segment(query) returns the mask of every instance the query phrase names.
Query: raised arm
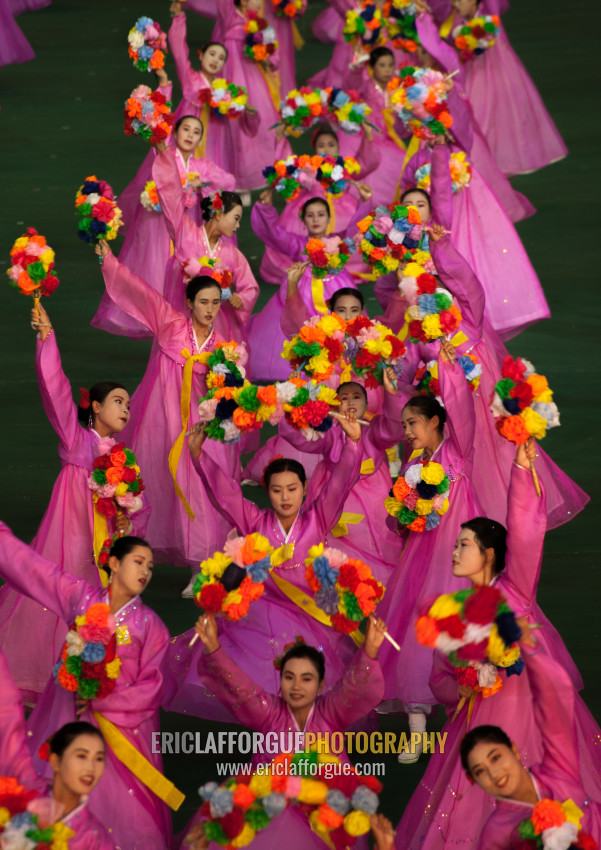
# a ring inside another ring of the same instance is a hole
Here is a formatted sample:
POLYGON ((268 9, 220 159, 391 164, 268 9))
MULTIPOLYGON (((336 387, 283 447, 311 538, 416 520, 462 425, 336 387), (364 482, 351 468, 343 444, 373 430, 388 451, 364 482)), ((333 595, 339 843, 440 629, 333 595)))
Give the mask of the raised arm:
POLYGON ((514 463, 512 467, 508 499, 507 528, 507 546, 506 565, 504 574, 506 578, 517 590, 524 601, 525 606, 530 607, 535 601, 537 586, 540 574, 547 520, 544 490, 541 498, 537 497, 530 469, 522 469, 514 463))
POLYGON ((465 74, 457 52, 454 47, 443 40, 440 35, 439 30, 432 17, 427 11, 423 11, 416 17, 416 27, 423 48, 435 59, 442 70, 448 74, 454 72, 456 81, 463 87, 465 74))
POLYGON ((36 787, 40 781, 33 764, 32 758, 27 743, 27 733, 20 694, 13 679, 8 663, 2 651, 0 649, 0 775, 8 777, 14 777, 29 789, 36 787))
POLYGON ((435 144, 431 154, 431 196, 432 216, 435 221, 446 229, 451 230, 453 221, 452 202, 452 182, 449 167, 449 151, 447 146, 442 144, 435 144))
POLYGON ((191 171, 198 170, 202 181, 210 183, 210 187, 205 187, 211 191, 223 190, 226 191, 235 191, 236 183, 236 177, 229 172, 223 169, 212 161, 204 158, 200 159, 190 160, 191 171))
POLYGON ((318 538, 322 539, 331 530, 338 520, 351 490, 359 479, 361 463, 365 456, 362 441, 356 443, 347 438, 339 460, 332 472, 326 489, 321 491, 311 504, 309 510, 315 513, 318 529, 318 538))
POLYGON ((18 591, 56 614, 67 623, 72 623, 79 612, 79 606, 87 595, 94 593, 94 589, 84 580, 63 572, 57 564, 42 557, 29 546, 14 536, 8 527, 0 521, 0 576, 18 591))
POLYGON ((187 43, 187 31, 186 14, 182 12, 174 16, 168 34, 168 42, 176 67, 176 71, 183 91, 193 71, 189 58, 189 51, 187 43))
POLYGON ((472 393, 461 368, 458 364, 445 362, 440 355, 438 368, 441 398, 447 411, 446 426, 449 432, 451 441, 461 457, 466 461, 472 461, 474 449, 475 425, 475 413, 472 393))
POLYGON ((82 427, 78 422, 77 409, 72 399, 71 386, 63 371, 56 339, 55 332, 51 332, 43 342, 39 336, 36 342, 36 353, 35 360, 36 370, 43 406, 48 419, 58 436, 60 443, 68 453, 82 427))
POLYGON ((373 129, 370 127, 370 134, 371 138, 369 138, 365 130, 363 131, 361 141, 355 157, 361 166, 361 179, 364 180, 379 167, 381 161, 382 151, 381 146, 373 143, 373 129))
POLYGON ((344 232, 339 234, 343 239, 348 237, 353 238, 357 231, 356 224, 372 212, 374 208, 374 203, 371 198, 361 202, 357 207, 353 216, 344 232))
POLYGON ((196 240, 197 226, 186 213, 186 195, 182 186, 174 151, 171 147, 167 147, 158 153, 152 167, 152 177, 155 182, 167 230, 174 243, 176 252, 180 249, 185 240, 196 240))
POLYGON ((297 290, 294 294, 286 299, 280 318, 280 327, 286 338, 290 339, 299 331, 301 327, 310 317, 309 311, 305 304, 301 295, 297 290))
POLYGON ((239 531, 243 535, 254 533, 260 521, 263 512, 254 503, 244 497, 240 484, 225 473, 207 452, 203 451, 202 455, 197 458, 192 458, 193 465, 197 472, 208 496, 215 509, 239 531))
POLYGON ((465 319, 472 325, 479 337, 482 333, 482 323, 484 315, 485 299, 484 291, 480 282, 471 267, 461 254, 457 251, 448 235, 444 234, 439 240, 430 239, 430 250, 440 279, 456 298, 459 307, 465 319))
POLYGON ((379 661, 368 656, 363 649, 359 649, 343 677, 324 697, 320 707, 330 727, 335 730, 344 730, 366 715, 377 706, 384 696, 384 680, 379 661))
POLYGON ((259 295, 259 286, 245 257, 239 250, 236 250, 233 267, 231 270, 234 280, 235 290, 236 294, 241 298, 243 305, 241 309, 236 311, 241 323, 246 324, 249 319, 259 295))
POLYGON ((289 256, 295 261, 303 260, 303 251, 308 240, 307 236, 303 237, 296 234, 290 233, 281 226, 277 212, 271 203, 264 203, 260 201, 253 206, 251 214, 251 226, 255 234, 264 244, 289 256))

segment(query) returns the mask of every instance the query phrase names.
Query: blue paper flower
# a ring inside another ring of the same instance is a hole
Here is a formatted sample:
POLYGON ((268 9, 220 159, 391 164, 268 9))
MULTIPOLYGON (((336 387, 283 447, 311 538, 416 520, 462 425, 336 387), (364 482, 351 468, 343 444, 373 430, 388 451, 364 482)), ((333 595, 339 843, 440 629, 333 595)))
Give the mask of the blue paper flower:
POLYGON ((523 658, 520 655, 514 664, 506 668, 505 667, 506 676, 508 677, 512 675, 520 675, 524 669, 525 665, 523 658))
POLYGON ((323 555, 315 558, 313 564, 313 571, 315 576, 324 588, 336 585, 337 574, 330 565, 328 559, 323 555))
POLYGON ((220 818, 231 812, 234 808, 233 793, 229 788, 218 788, 212 795, 210 799, 210 810, 212 818, 220 818))
POLYGON ((327 614, 331 616, 338 612, 339 598, 337 589, 331 586, 329 587, 320 589, 315 595, 315 603, 327 614))
POLYGON ((198 794, 205 800, 209 800, 217 789, 218 787, 217 783, 213 781, 206 783, 198 789, 198 794))
POLYGON ((135 28, 141 32, 145 32, 147 27, 153 25, 154 21, 150 18, 146 16, 142 16, 136 21, 135 28))
POLYGON ((261 802, 266 813, 270 818, 274 817, 282 813, 287 805, 286 797, 282 794, 277 792, 273 792, 263 797, 261 802))
POLYGON ((246 572, 254 582, 263 582, 267 580, 269 573, 271 562, 269 557, 266 557, 253 564, 246 565, 246 572))
POLYGON ((374 814, 377 810, 379 802, 378 795, 365 786, 361 785, 355 791, 352 796, 351 801, 354 808, 364 811, 368 814, 374 814))
POLYGON ((516 620, 513 612, 501 612, 495 619, 499 635, 505 644, 509 646, 518 641, 522 635, 522 631, 516 620))
POLYGON ((93 664, 100 662, 106 657, 106 649, 103 643, 97 642, 87 642, 81 655, 83 661, 93 664))
POLYGON ((440 519, 441 519, 440 515, 433 511, 427 515, 426 519, 426 523, 425 530, 431 530, 437 527, 440 523, 440 519))
POLYGON ((438 309, 435 296, 434 294, 425 293, 418 296, 417 301, 417 305, 420 311, 424 316, 438 312, 438 309))
POLYGON ((344 793, 337 789, 327 791, 326 800, 326 804, 337 813, 344 816, 349 812, 351 805, 350 801, 344 793))

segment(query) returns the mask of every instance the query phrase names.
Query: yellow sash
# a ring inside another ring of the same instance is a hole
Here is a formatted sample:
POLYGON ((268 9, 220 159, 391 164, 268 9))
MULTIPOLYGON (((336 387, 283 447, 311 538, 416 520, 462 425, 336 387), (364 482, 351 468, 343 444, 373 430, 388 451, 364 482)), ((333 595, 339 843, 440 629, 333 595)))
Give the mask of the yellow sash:
POLYGON ((451 31, 455 15, 455 11, 453 10, 445 21, 444 21, 439 30, 439 34, 442 39, 446 40, 451 31))
POLYGON ((301 50, 305 43, 305 42, 301 34, 295 21, 293 20, 291 23, 293 36, 293 40, 294 46, 296 50, 301 50))
POLYGON ((209 104, 205 103, 202 107, 200 115, 200 120, 203 126, 203 131, 202 138, 195 150, 194 154, 195 158, 204 158, 206 154, 207 135, 209 130, 209 125, 210 109, 209 104))
POLYGON ((387 132, 392 141, 402 150, 407 149, 401 138, 397 134, 394 129, 395 115, 391 107, 383 108, 382 112, 387 132))
MULTIPOLYGON (((98 511, 94 501, 93 510, 93 551, 96 564, 98 565, 98 559, 104 543, 106 539, 110 537, 106 516, 98 511)), ((99 576, 103 587, 106 587, 108 583, 108 575, 106 571, 98 567, 99 576)))
POLYGON ((422 449, 415 449, 411 454, 408 462, 410 462, 418 457, 422 455, 422 449))
POLYGON ((402 177, 409 161, 419 149, 419 138, 415 135, 413 135, 408 145, 401 169, 394 197, 394 203, 398 203, 402 194, 401 183, 402 177))
POLYGON ((364 515, 356 513, 344 512, 341 515, 339 520, 336 525, 332 528, 331 533, 334 537, 341 537, 349 534, 348 525, 357 525, 363 520, 364 515))
POLYGON ((328 311, 324 298, 324 288, 323 279, 314 277, 311 277, 311 290, 313 303, 316 311, 325 315, 328 311))
POLYGON ((326 230, 326 234, 328 235, 336 232, 336 204, 335 197, 327 191, 326 198, 330 212, 330 218, 326 230))
POLYGON ((280 88, 279 75, 277 71, 267 70, 264 67, 261 63, 256 63, 258 68, 264 79, 266 84, 273 104, 276 111, 279 116, 280 106, 280 88))
POLYGON ((117 759, 126 767, 147 787, 173 810, 177 812, 186 796, 176 788, 174 784, 156 769, 119 730, 114 724, 96 710, 93 714, 104 737, 117 759))
POLYGON ((362 462, 360 469, 360 473, 364 475, 370 474, 375 471, 375 466, 373 458, 368 458, 362 462))
POLYGON ((195 515, 176 480, 177 471, 184 443, 185 435, 188 429, 191 395, 191 388, 194 362, 202 362, 202 355, 192 355, 188 349, 184 348, 180 353, 185 358, 180 403, 182 430, 170 451, 168 459, 169 469, 171 473, 177 495, 179 496, 190 519, 194 520, 195 515))

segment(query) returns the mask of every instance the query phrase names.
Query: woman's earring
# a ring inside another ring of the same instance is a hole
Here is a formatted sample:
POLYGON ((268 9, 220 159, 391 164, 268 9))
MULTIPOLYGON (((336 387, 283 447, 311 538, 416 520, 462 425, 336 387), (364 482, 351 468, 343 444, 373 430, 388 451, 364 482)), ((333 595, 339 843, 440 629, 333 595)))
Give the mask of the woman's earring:
POLYGON ((88 422, 88 428, 92 428, 93 424, 93 416, 91 410, 89 415, 88 422))

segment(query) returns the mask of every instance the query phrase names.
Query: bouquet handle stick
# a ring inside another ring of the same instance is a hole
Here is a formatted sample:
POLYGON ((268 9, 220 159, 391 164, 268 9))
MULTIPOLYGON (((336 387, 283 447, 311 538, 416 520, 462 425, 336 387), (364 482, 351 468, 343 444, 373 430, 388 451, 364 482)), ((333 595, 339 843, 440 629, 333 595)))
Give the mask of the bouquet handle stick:
POLYGON ((530 469, 535 489, 538 497, 541 499, 542 495, 539 478, 534 465, 534 461, 531 460, 529 464, 530 469))
MULTIPOLYGON (((330 411, 330 415, 335 418, 339 420, 348 421, 346 416, 335 411, 330 411)), ((355 420, 355 421, 361 425, 370 425, 369 421, 364 419, 360 418, 355 420)))
POLYGON ((194 635, 188 644, 188 648, 191 648, 195 644, 198 639, 198 633, 195 633, 194 635))
POLYGON ((454 722, 465 704, 467 700, 467 698, 465 697, 461 697, 453 715, 451 722, 454 722))
POLYGON ((386 631, 384 633, 384 638, 388 640, 391 645, 398 651, 401 651, 401 647, 389 633, 390 632, 386 631))
MULTIPOLYGON (((31 292, 33 299, 34 309, 37 310, 40 302, 41 291, 39 287, 31 292)), ((48 325, 37 323, 31 320, 30 324, 32 329, 36 330, 41 327, 45 327, 48 325)))
POLYGON ((447 80, 451 79, 457 75, 459 73, 460 69, 458 67, 457 69, 453 71, 446 75, 445 76, 445 80, 447 80))

